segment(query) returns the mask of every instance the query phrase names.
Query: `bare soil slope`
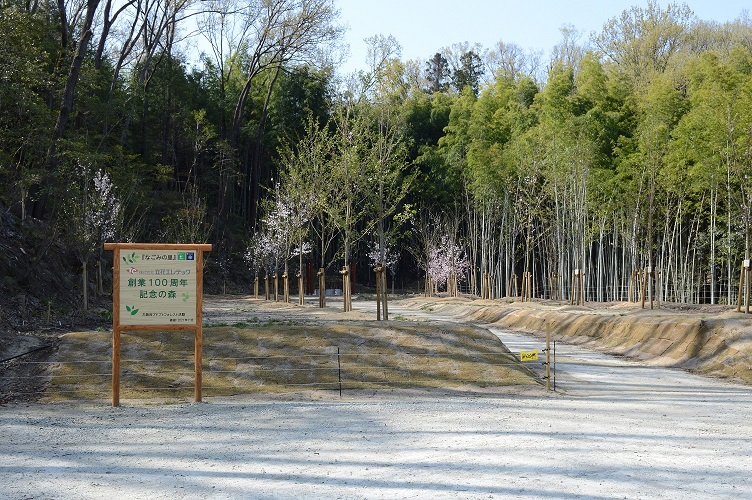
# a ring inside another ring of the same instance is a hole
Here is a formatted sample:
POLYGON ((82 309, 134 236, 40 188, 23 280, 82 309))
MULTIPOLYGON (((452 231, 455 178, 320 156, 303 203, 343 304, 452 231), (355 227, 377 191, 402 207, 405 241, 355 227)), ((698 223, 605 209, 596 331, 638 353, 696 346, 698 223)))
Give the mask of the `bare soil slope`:
MULTIPOLYGON (((205 363, 207 374, 205 384, 218 395, 261 391, 276 392, 335 386, 333 366, 337 347, 342 350, 340 360, 360 365, 359 371, 346 374, 351 388, 400 387, 437 387, 426 381, 439 377, 444 388, 507 386, 530 383, 517 378, 523 371, 503 372, 502 354, 497 354, 497 363, 488 358, 488 345, 457 342, 460 337, 472 339, 479 331, 446 324, 430 329, 416 330, 415 325, 402 321, 375 325, 373 314, 363 310, 343 313, 335 302, 325 309, 252 299, 246 296, 208 296, 205 303, 205 363), (270 356, 288 357, 276 372, 269 370, 270 356), (367 353, 362 359, 346 358, 358 352, 367 353), (320 356, 321 366, 316 369, 312 356, 320 356), (405 370, 398 367, 408 363, 420 368, 405 370), (317 353, 305 352, 306 348, 318 349, 317 353), (441 345, 441 351, 429 346, 441 345)), ((413 297, 391 302, 395 307, 542 335, 550 328, 553 338, 640 360, 651 365, 671 366, 752 385, 752 317, 727 306, 693 306, 666 304, 653 310, 626 303, 590 304, 584 307, 548 301, 518 302, 507 300, 482 301, 469 298, 413 297)), ((39 399, 52 382, 56 389, 46 396, 59 399, 108 397, 110 374, 110 335, 108 331, 63 334, 0 334, 1 361, 42 346, 36 353, 0 363, 0 402, 39 399), (93 385, 82 384, 81 376, 96 379, 93 385), (89 359, 87 365, 70 363, 89 359)), ((129 334, 124 341, 124 397, 190 397, 192 380, 192 334, 161 336, 129 334), (155 377, 153 373, 158 370, 171 372, 155 377)), ((496 345, 497 353, 506 348, 496 345)))
POLYGON ((629 303, 591 303, 583 307, 550 301, 514 302, 506 300, 488 301, 442 298, 414 298, 400 302, 403 307, 433 311, 438 314, 489 324, 543 336, 548 328, 557 339, 640 360, 653 365, 676 367, 752 385, 752 316, 736 312, 736 307, 722 306, 697 306, 662 304, 660 308, 650 309, 629 303))

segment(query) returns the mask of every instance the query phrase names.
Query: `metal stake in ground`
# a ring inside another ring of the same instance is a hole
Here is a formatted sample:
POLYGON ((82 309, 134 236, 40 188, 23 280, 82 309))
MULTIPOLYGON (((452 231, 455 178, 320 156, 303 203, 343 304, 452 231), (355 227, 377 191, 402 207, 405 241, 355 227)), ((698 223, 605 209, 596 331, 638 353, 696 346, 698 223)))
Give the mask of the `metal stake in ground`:
POLYGON ((338 371, 339 392, 341 398, 342 394, 342 385, 341 366, 341 362, 340 349, 338 346, 337 351, 338 371))

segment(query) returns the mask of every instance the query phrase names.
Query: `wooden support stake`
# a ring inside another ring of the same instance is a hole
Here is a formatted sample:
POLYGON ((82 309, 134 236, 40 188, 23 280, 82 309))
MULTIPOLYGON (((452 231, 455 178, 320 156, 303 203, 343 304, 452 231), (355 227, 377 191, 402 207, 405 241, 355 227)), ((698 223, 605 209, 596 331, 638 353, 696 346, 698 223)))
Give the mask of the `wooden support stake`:
POLYGON ((737 305, 737 312, 741 312, 742 298, 743 293, 745 289, 744 284, 745 271, 744 264, 741 265, 740 273, 738 290, 737 305))
POLYGON ((527 294, 526 301, 531 301, 533 296, 533 278, 532 280, 533 275, 532 272, 528 272, 527 275, 526 280, 527 278, 527 284, 526 288, 527 290, 527 294))
POLYGON ((633 270, 632 269, 628 286, 628 292, 627 301, 629 302, 633 302, 632 297, 633 299, 633 284, 635 277, 635 271, 633 270))
POLYGON ((576 282, 577 275, 576 270, 574 274, 573 272, 570 299, 570 305, 574 305, 577 291, 576 284, 577 286, 577 280, 576 282))
POLYGON ((298 280, 299 300, 299 305, 305 305, 305 298, 304 281, 302 271, 298 271, 297 276, 298 280))
POLYGON ((550 300, 559 300, 559 274, 553 271, 550 275, 550 300))
POLYGON ((376 287, 377 317, 377 321, 381 321, 381 305, 382 283, 381 274, 383 270, 382 266, 379 264, 375 267, 376 277, 376 287))
POLYGON ((387 273, 385 268, 382 272, 382 279, 383 281, 382 286, 383 312, 383 317, 386 322, 389 318, 388 305, 388 296, 387 277, 387 273))
POLYGON ((319 307, 324 308, 326 304, 326 292, 325 273, 325 269, 321 267, 317 273, 318 278, 319 294, 319 307))
POLYGON ((581 289, 580 298, 580 302, 582 306, 585 306, 586 301, 585 294, 585 279, 584 270, 581 270, 580 277, 580 285, 581 289))
POLYGON ((343 285, 342 289, 343 293, 343 308, 344 312, 349 312, 351 309, 351 305, 349 299, 350 290, 349 271, 349 266, 345 265, 340 272, 341 276, 342 274, 343 285))
POLYGON ((572 284, 572 289, 570 301, 570 306, 575 304, 585 306, 585 301, 584 272, 580 269, 576 269, 573 271, 572 284))
POLYGON ((648 274, 647 270, 643 271, 641 287, 641 308, 645 308, 645 304, 648 285, 648 274))

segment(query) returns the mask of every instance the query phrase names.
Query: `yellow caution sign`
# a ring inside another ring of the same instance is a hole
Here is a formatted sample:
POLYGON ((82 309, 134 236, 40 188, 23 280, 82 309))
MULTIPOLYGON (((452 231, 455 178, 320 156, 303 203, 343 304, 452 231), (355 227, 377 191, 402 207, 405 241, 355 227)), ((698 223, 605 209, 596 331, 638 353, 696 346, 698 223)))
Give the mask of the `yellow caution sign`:
POLYGON ((529 351, 520 351, 520 361, 525 362, 533 361, 537 361, 538 359, 538 351, 536 348, 535 350, 529 351))

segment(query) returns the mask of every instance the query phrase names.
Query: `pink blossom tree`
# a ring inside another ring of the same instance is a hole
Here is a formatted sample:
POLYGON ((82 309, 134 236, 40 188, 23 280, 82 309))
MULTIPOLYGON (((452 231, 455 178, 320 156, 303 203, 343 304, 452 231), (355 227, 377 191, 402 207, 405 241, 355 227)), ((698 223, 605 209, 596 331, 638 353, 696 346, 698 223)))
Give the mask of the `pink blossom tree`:
POLYGON ((436 245, 431 246, 428 254, 427 269, 427 273, 438 292, 438 287, 444 286, 451 296, 457 296, 457 283, 465 279, 469 264, 463 248, 451 237, 447 234, 443 234, 436 245))

